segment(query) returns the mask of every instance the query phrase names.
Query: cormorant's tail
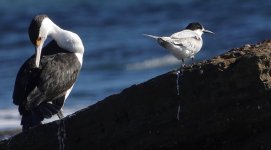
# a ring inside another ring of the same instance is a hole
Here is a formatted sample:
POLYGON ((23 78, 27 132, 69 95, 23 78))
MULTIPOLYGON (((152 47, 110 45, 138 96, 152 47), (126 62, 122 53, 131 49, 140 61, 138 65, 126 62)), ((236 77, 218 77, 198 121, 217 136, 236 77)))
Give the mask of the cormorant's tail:
POLYGON ((157 40, 159 37, 157 36, 147 34, 143 34, 143 35, 153 38, 157 40))
POLYGON ((38 110, 36 111, 39 111, 42 115, 44 118, 50 118, 54 115, 58 113, 61 109, 61 107, 57 105, 50 103, 42 103, 38 106, 38 110))
POLYGON ((41 122, 44 118, 40 115, 37 114, 32 111, 29 111, 25 112, 22 116, 21 123, 23 132, 24 131, 25 131, 32 127, 42 124, 41 122))
POLYGON ((37 107, 31 110, 22 110, 19 106, 21 116, 22 114, 21 124, 23 128, 23 131, 25 131, 32 127, 42 124, 41 122, 45 119, 43 118, 49 118, 56 114, 60 112, 61 108, 60 106, 53 104, 45 102, 46 103, 42 103, 37 107))

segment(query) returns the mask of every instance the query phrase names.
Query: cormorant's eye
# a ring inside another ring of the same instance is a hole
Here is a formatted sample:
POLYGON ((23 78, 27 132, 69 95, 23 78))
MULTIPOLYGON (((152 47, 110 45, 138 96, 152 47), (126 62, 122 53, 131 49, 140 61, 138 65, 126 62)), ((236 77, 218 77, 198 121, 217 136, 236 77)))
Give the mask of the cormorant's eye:
POLYGON ((36 41, 36 46, 39 46, 41 42, 42 38, 40 37, 38 37, 36 41))

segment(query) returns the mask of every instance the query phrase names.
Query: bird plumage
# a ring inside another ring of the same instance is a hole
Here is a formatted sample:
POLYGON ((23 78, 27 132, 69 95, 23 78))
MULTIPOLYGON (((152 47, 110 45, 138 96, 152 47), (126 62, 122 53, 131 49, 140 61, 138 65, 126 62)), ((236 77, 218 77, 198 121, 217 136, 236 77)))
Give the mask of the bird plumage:
MULTIPOLYGON (((80 63, 74 54, 59 48, 55 41, 51 41, 47 46, 43 48, 42 56, 39 68, 35 68, 35 56, 30 57, 23 65, 19 71, 16 78, 13 96, 13 100, 14 104, 19 105, 19 111, 22 116, 30 116, 34 115, 39 118, 39 122, 46 118, 50 118, 52 115, 57 114, 63 105, 65 100, 65 95, 67 91, 71 88, 76 80, 81 67, 80 63)), ((22 119, 22 125, 25 123, 22 119)), ((34 125, 41 123, 33 123, 34 125)), ((29 119, 32 117, 28 117, 29 119)))
MULTIPOLYGON (((19 106, 19 112, 22 116, 21 125, 23 126, 23 130, 26 130, 34 126, 39 125, 44 118, 49 118, 56 114, 61 117, 62 115, 61 109, 66 99, 76 80, 80 70, 81 69, 83 52, 81 47, 83 47, 81 40, 78 36, 74 36, 74 33, 70 36, 63 37, 61 39, 72 39, 72 44, 67 43, 66 45, 77 45, 77 47, 73 47, 73 49, 64 49, 67 47, 60 47, 66 43, 60 43, 64 41, 59 40, 56 36, 60 37, 62 32, 62 37, 68 32, 63 30, 58 27, 58 33, 54 31, 48 31, 48 35, 52 36, 53 40, 43 48, 41 49, 40 58, 37 66, 37 55, 35 54, 28 59, 26 61, 21 67, 17 75, 14 88, 13 97, 13 103, 19 106), (80 55, 76 55, 77 52, 80 55), (78 44, 80 48, 78 49, 78 44), (49 33, 54 32, 56 33, 49 33)), ((35 19, 43 23, 36 23, 31 22, 29 35, 32 42, 35 46, 35 38, 39 39, 41 35, 40 31, 36 31, 37 25, 42 27, 44 23, 43 21, 47 16, 39 16, 32 20, 36 21, 35 19), (34 25, 34 31, 30 30, 34 25), (34 34, 40 34, 37 36, 34 34)), ((44 42, 45 41, 46 37, 44 37, 44 42)))
POLYGON ((196 23, 190 23, 185 29, 179 32, 175 33, 168 37, 166 36, 156 36, 147 34, 143 34, 154 39, 159 43, 159 45, 170 51, 178 60, 182 60, 186 58, 194 58, 194 57, 200 50, 201 49, 203 44, 202 37, 201 37, 204 31, 208 32, 212 33, 213 32, 204 29, 200 24, 196 23))

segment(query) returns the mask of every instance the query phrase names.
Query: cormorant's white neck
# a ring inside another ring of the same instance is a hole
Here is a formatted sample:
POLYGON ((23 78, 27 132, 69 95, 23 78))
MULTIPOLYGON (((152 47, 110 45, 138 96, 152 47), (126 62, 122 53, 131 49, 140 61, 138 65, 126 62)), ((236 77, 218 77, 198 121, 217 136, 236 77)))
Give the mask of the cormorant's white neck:
POLYGON ((47 30, 47 32, 45 36, 48 36, 55 40, 59 47, 68 51, 71 52, 75 53, 79 60, 82 65, 82 59, 84 51, 84 47, 80 38, 78 35, 70 31, 64 30, 62 29, 51 21, 49 18, 45 18, 42 23, 40 34, 43 29, 46 33, 47 30))

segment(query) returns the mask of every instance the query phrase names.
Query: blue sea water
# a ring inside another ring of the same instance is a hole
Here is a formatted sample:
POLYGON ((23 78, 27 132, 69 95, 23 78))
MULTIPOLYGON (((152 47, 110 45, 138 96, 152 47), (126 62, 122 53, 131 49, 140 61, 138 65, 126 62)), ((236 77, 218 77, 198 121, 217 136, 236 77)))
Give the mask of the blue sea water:
POLYGON ((142 35, 144 33, 156 35, 169 35, 182 29, 190 22, 200 22, 205 28, 217 33, 214 35, 203 34, 204 44, 202 50, 194 57, 197 61, 208 59, 225 52, 232 48, 238 47, 243 45, 256 43, 271 38, 271 1, 267 0, 256 1, 250 0, 230 0, 226 1, 218 0, 157 0, 153 1, 147 0, 91 0, 48 0, 44 1, 28 0, 0 0, 0 53, 0 130, 2 129, 19 127, 20 117, 18 114, 16 106, 12 104, 12 95, 15 78, 18 70, 24 61, 34 53, 34 47, 30 42, 28 36, 28 27, 31 20, 36 14, 46 14, 57 24, 63 28, 77 33, 83 41, 85 48, 83 67, 77 82, 66 103, 64 109, 71 113, 79 109, 95 103, 112 94, 118 93, 123 89, 132 85, 140 83, 163 73, 179 67, 180 63, 154 41, 142 35))

